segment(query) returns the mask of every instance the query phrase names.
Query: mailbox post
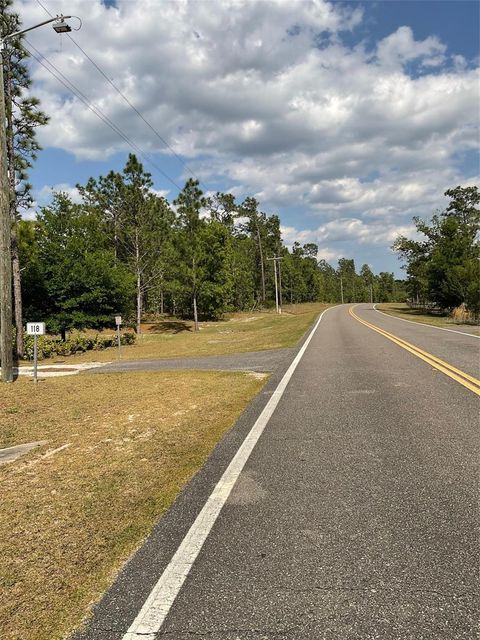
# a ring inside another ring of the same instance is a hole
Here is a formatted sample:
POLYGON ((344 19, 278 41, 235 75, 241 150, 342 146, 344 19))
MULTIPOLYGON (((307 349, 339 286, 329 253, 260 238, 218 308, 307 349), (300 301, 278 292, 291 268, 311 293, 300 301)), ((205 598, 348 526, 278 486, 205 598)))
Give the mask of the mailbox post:
POLYGON ((38 357, 38 348, 37 339, 39 335, 45 335, 45 322, 31 322, 27 324, 27 335, 34 335, 34 359, 33 380, 36 385, 38 381, 37 373, 38 357))

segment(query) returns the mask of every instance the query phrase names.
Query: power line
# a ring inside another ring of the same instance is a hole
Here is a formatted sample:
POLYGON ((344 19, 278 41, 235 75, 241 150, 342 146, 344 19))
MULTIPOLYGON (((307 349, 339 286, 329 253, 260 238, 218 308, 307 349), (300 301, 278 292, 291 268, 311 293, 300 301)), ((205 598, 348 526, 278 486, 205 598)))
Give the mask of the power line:
MULTIPOLYGON (((170 150, 175 157, 194 178, 198 180, 205 190, 208 191, 208 189, 183 159, 179 156, 168 142, 130 101, 126 95, 119 89, 113 81, 103 70, 73 38, 68 32, 67 36, 71 41, 83 54, 104 78, 109 83, 128 105, 140 118, 163 144, 170 150)), ((36 0, 40 7, 51 17, 54 17, 40 0, 36 0)))
POLYGON ((181 192, 181 187, 162 169, 154 162, 147 152, 144 151, 134 142, 107 116, 97 107, 91 103, 87 96, 73 83, 49 60, 34 47, 29 41, 25 39, 28 46, 22 45, 35 59, 38 63, 54 77, 69 91, 75 95, 78 99, 113 131, 120 137, 146 161, 153 167, 173 185, 181 192), (43 59, 51 68, 45 65, 43 59), (35 51, 37 55, 32 52, 35 51), (28 48, 29 46, 33 51, 28 48))

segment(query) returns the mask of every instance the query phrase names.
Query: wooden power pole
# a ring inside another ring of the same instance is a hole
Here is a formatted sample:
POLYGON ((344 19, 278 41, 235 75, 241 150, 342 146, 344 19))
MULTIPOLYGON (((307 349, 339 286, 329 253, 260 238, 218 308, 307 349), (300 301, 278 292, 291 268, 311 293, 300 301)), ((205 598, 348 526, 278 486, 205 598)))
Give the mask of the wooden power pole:
POLYGON ((13 382, 13 341, 12 318, 12 274, 11 241, 10 191, 7 160, 6 135, 6 122, 3 73, 3 48, 0 42, 0 346, 1 368, 1 378, 3 382, 13 382))

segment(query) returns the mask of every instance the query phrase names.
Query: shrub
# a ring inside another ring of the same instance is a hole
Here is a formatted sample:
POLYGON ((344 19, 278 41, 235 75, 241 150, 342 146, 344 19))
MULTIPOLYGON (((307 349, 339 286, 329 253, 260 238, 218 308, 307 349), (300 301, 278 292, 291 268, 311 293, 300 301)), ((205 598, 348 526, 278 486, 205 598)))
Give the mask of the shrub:
MULTIPOLYGON (((116 335, 102 335, 90 336, 76 335, 63 342, 57 338, 49 336, 38 336, 37 341, 37 354, 39 360, 47 358, 55 355, 60 356, 72 355, 78 353, 82 353, 91 350, 102 350, 106 348, 116 346, 117 342, 116 335)), ((29 335, 25 335, 24 359, 31 360, 34 355, 34 337, 29 335)), ((120 341, 122 345, 130 345, 135 343, 136 336, 132 331, 121 335, 120 341)))

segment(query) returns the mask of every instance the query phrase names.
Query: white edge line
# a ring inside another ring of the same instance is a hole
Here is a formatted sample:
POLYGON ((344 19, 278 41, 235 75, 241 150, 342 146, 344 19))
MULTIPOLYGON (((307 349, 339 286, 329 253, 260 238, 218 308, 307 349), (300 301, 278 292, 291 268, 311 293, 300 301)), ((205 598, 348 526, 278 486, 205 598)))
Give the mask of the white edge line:
POLYGON ((148 597, 137 616, 121 640, 153 640, 163 624, 180 590, 234 486, 249 457, 279 402, 294 372, 328 308, 320 316, 303 345, 276 388, 271 397, 219 481, 202 509, 148 597))
POLYGON ((376 312, 386 316, 392 318, 402 321, 412 323, 412 324, 424 326, 430 328, 451 332, 461 335, 475 338, 480 340, 480 336, 475 335, 470 333, 439 327, 425 323, 421 322, 417 322, 409 320, 390 314, 381 311, 376 308, 377 303, 372 306, 376 312))

